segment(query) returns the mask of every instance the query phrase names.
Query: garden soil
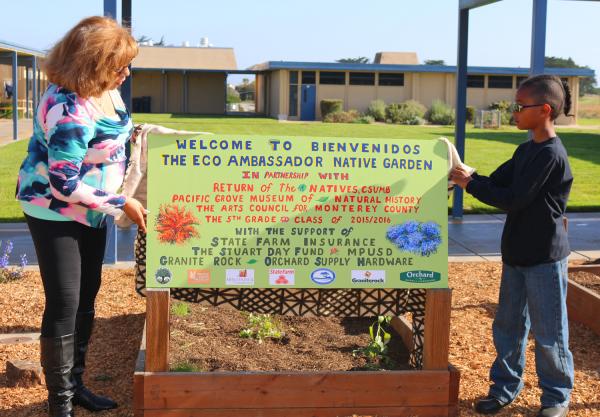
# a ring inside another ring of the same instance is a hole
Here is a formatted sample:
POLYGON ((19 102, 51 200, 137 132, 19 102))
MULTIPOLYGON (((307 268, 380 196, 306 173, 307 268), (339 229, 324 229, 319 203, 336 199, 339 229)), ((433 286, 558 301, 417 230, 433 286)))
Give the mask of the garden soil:
MULTIPOLYGON (((244 315, 230 309, 193 306, 190 315, 197 318, 196 322, 188 322, 186 317, 172 316, 172 339, 171 366, 189 364, 205 370, 234 369, 264 369, 266 359, 273 369, 355 369, 365 365, 364 359, 353 357, 352 351, 368 342, 368 327, 372 321, 367 319, 354 320, 331 318, 282 318, 281 323, 286 336, 280 342, 240 339, 238 332, 248 326, 244 315), (219 344, 226 355, 189 355, 193 351, 191 343, 201 343, 207 346, 219 344), (294 355, 283 357, 280 349, 292 349, 294 355), (252 356, 246 355, 248 351, 262 352, 252 356), (235 347, 242 347, 245 352, 236 352, 235 347), (309 362, 306 356, 314 356, 309 362), (197 335, 191 338, 186 333, 197 335)), ((95 414, 76 407, 77 416, 92 417, 133 416, 133 373, 144 324, 145 300, 135 294, 133 271, 104 269, 102 287, 96 304, 97 322, 90 347, 86 380, 91 390, 112 397, 121 405, 118 409, 95 414)), ((489 367, 495 357, 491 336, 491 326, 497 301, 501 265, 497 263, 451 263, 449 268, 453 299, 451 330, 450 362, 461 371, 460 408, 461 416, 476 416, 472 409, 475 401, 487 392, 489 367)), ((571 347, 575 359, 576 381, 572 396, 570 416, 600 416, 600 337, 581 325, 570 323, 571 347)), ((42 288, 38 273, 28 272, 24 278, 16 282, 0 284, 0 333, 39 332, 44 301, 42 288)), ((5 370, 7 360, 39 361, 39 346, 35 343, 14 345, 0 344, 0 417, 44 417, 46 390, 41 386, 33 388, 11 388, 7 386, 5 370)), ((524 390, 515 402, 500 412, 497 416, 534 416, 538 410, 540 393, 535 373, 533 341, 529 340, 524 390)), ((575 281, 597 291, 599 279, 590 274, 578 273, 571 276, 575 281)), ((390 348, 400 369, 406 353, 394 343, 390 348)))

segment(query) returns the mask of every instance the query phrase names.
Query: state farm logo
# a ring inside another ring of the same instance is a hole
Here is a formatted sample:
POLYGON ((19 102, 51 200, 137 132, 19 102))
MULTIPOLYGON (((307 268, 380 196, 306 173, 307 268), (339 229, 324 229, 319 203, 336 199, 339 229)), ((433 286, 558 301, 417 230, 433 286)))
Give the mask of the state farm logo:
POLYGON ((254 269, 226 269, 226 285, 254 285, 254 269))
POLYGON ((352 283, 358 284, 363 283, 385 283, 386 274, 384 270, 351 270, 351 277, 352 283))
POLYGON ((269 285, 295 285, 295 269, 269 269, 269 285))
POLYGON ((210 271, 211 270, 204 269, 200 270, 188 270, 188 285, 205 285, 210 284, 210 280, 211 276, 210 271))

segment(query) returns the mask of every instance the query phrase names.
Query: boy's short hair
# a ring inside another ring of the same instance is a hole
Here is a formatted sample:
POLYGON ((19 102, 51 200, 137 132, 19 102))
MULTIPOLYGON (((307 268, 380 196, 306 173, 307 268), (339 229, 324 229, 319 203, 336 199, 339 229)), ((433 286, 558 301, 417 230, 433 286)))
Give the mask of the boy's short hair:
POLYGON ((74 92, 83 97, 99 96, 103 92, 109 89, 116 79, 118 70, 128 65, 138 52, 138 47, 136 41, 126 29, 122 27, 113 19, 100 16, 92 16, 82 20, 65 35, 52 49, 42 65, 50 82, 74 92))
POLYGON ((552 109, 551 116, 553 121, 563 113, 568 116, 571 108, 571 92, 568 84, 558 77, 553 75, 544 74, 530 77, 521 82, 518 88, 528 90, 531 95, 535 97, 538 103, 549 104, 552 109))

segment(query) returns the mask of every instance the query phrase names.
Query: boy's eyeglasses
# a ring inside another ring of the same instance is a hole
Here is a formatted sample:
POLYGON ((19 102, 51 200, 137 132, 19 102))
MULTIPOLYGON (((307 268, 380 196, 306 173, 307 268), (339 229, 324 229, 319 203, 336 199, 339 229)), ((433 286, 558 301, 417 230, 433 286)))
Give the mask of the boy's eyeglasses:
POLYGON ((520 112, 524 109, 534 107, 539 107, 545 105, 545 103, 540 104, 524 105, 513 103, 511 106, 511 111, 516 113, 520 112))

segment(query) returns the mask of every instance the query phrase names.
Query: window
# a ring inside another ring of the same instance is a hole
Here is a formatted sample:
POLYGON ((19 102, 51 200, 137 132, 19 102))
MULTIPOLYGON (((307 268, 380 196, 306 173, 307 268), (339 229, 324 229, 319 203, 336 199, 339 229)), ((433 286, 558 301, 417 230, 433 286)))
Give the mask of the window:
POLYGON ((302 71, 302 83, 303 85, 308 84, 315 84, 316 82, 316 75, 315 71, 302 71))
POLYGON ((379 86, 404 86, 404 73, 379 73, 379 86))
POLYGON ((489 77, 488 75, 488 87, 491 88, 508 89, 512 89, 512 82, 513 84, 512 76, 494 76, 490 75, 489 77))
POLYGON ((288 116, 294 117, 298 115, 298 71, 290 71, 289 94, 289 111, 288 116))
POLYGON ((345 72, 335 72, 321 71, 320 74, 320 81, 319 79, 320 84, 333 85, 345 85, 345 72))
POLYGON ((484 86, 484 76, 482 75, 467 75, 467 87, 476 88, 483 88, 484 86))
POLYGON ((526 76, 517 76, 516 81, 516 87, 518 88, 523 81, 529 77, 526 76))
POLYGON ((375 85, 375 73, 355 72, 350 72, 350 76, 349 83, 351 85, 375 85))

